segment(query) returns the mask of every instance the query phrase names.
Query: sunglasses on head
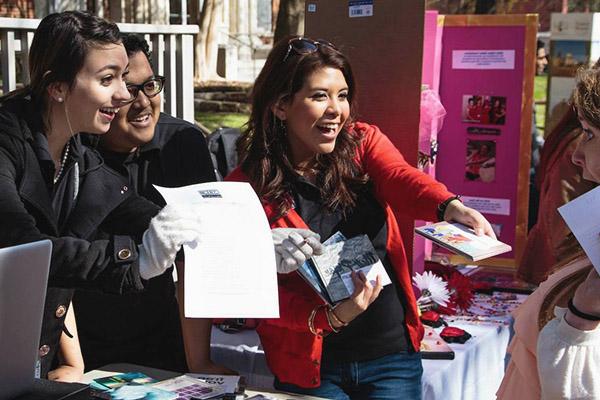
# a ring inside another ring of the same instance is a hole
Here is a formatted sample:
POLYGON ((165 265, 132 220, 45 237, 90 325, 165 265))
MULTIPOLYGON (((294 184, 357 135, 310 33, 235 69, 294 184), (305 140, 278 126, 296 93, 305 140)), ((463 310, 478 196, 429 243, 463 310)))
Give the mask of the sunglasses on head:
POLYGON ((317 51, 319 46, 326 46, 336 51, 339 51, 333 44, 323 39, 313 40, 306 38, 300 37, 289 39, 288 48, 285 56, 282 62, 285 62, 290 55, 292 50, 301 55, 311 54, 317 51))
POLYGON ((125 85, 130 94, 131 98, 124 103, 128 104, 135 101, 140 91, 142 91, 147 98, 152 98, 159 94, 163 89, 166 78, 162 76, 155 76, 151 78, 140 84, 135 84, 129 83, 125 85))

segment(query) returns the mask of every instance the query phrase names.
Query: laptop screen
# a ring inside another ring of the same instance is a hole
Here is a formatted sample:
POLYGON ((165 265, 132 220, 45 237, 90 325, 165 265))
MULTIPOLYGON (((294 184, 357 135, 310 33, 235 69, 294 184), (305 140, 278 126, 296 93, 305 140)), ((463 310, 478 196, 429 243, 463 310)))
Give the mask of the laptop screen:
POLYGON ((40 337, 52 245, 50 240, 36 242, 0 249, 0 355, 0 399, 7 399, 25 392, 30 389, 33 383, 40 337))

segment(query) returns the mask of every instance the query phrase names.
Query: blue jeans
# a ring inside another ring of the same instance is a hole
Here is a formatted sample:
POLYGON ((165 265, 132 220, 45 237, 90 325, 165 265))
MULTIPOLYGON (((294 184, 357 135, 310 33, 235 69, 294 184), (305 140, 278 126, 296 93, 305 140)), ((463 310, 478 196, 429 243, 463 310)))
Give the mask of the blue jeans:
POLYGON ((275 380, 275 388, 279 390, 337 400, 360 399, 399 399, 418 400, 422 399, 422 391, 421 380, 423 371, 420 353, 401 352, 372 360, 361 362, 340 363, 332 362, 323 362, 321 366, 321 383, 320 387, 307 389, 291 384, 285 383, 275 380))

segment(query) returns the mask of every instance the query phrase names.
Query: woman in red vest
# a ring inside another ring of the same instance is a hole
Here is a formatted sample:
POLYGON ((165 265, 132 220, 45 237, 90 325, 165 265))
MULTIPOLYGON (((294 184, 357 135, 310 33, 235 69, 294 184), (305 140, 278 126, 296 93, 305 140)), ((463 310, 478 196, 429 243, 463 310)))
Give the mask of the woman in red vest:
POLYGON ((411 284, 410 270, 394 212, 424 220, 456 220, 471 226, 481 234, 493 235, 491 226, 478 212, 466 207, 440 183, 409 165, 387 137, 375 126, 353 120, 355 83, 348 59, 330 43, 295 37, 276 44, 256 81, 252 95, 253 107, 248 127, 238 143, 241 164, 228 179, 250 182, 263 202, 276 242, 279 275, 280 319, 263 319, 257 327, 277 389, 334 399, 363 398, 421 398, 422 365, 419 349, 423 333, 411 284), (314 237, 327 238, 339 231, 348 238, 363 234, 368 236, 393 283, 382 288, 381 277, 371 282, 361 273, 352 276, 355 289, 351 297, 332 307, 328 306, 297 273, 289 273, 320 248, 314 237))

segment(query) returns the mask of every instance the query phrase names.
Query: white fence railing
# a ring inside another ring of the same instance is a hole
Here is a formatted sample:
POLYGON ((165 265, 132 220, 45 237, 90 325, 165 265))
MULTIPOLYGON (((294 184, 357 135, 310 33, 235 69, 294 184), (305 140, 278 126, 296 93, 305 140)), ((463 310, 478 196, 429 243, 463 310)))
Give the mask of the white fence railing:
MULTIPOLYGON (((198 33, 199 29, 197 25, 156 25, 119 23, 119 27, 122 32, 143 34, 152 48, 152 63, 157 74, 167 77, 163 97, 162 109, 173 116, 194 122, 194 89, 193 82, 194 56, 193 35, 198 33)), ((34 32, 41 20, 37 19, 0 18, 0 62, 2 74, 2 88, 4 93, 15 89, 18 82, 25 84, 29 83, 28 64, 28 52, 33 38, 34 32), (17 76, 17 64, 20 64, 20 76, 17 76)))

